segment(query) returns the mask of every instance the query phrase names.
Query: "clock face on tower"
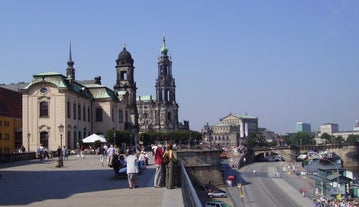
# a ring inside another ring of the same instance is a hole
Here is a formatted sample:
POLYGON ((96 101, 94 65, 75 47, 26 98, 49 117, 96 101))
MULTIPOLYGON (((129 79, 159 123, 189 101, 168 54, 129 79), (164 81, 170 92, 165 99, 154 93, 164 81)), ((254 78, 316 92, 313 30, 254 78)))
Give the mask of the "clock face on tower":
POLYGON ((43 87, 41 88, 40 89, 40 93, 44 94, 48 92, 48 88, 44 87, 43 87))

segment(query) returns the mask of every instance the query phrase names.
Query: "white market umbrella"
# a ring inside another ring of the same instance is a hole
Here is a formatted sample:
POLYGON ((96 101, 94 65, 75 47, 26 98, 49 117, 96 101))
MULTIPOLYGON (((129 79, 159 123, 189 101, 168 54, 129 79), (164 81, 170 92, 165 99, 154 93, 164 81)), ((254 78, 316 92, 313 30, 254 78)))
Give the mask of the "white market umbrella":
POLYGON ((83 139, 82 138, 83 143, 94 143, 95 141, 99 141, 103 143, 107 142, 105 138, 101 136, 96 134, 93 134, 89 136, 83 139))

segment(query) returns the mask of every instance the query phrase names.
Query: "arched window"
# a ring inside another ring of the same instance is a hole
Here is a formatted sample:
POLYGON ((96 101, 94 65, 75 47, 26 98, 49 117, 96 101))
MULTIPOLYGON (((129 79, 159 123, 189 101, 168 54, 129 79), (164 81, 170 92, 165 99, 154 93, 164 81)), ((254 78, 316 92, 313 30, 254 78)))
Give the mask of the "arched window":
POLYGON ((40 102, 40 117, 48 117, 48 103, 47 101, 44 101, 40 102))

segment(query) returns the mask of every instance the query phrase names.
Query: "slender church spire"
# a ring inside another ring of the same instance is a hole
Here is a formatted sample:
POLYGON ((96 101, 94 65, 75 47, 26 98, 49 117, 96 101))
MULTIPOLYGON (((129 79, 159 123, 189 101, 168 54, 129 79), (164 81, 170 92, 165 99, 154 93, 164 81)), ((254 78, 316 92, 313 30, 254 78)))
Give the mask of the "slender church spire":
POLYGON ((163 37, 163 44, 161 48, 161 53, 165 55, 167 55, 168 50, 166 46, 165 37, 165 35, 163 35, 162 39, 163 37))
POLYGON ((67 66, 66 73, 67 77, 70 79, 75 80, 75 68, 73 67, 74 63, 72 59, 72 47, 71 42, 70 40, 69 56, 69 60, 67 62, 68 68, 67 66))

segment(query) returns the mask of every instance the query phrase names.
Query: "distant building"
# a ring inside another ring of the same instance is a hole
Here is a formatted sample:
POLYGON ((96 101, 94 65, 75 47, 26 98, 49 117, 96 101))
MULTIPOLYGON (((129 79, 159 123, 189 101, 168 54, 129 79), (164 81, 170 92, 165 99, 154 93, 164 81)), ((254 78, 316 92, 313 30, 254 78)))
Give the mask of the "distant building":
POLYGON ((22 144, 22 109, 21 105, 22 103, 22 97, 21 93, 11 90, 7 89, 6 85, 1 85, 0 88, 0 154, 4 154, 13 153, 15 150, 20 148, 22 144))
POLYGON ((320 127, 320 131, 319 136, 320 136, 325 133, 331 135, 332 137, 333 133, 335 133, 339 131, 339 125, 334 123, 324 123, 326 124, 321 124, 320 127))
POLYGON ((270 131, 264 128, 258 128, 258 132, 263 135, 266 140, 266 142, 270 143, 275 142, 278 144, 276 145, 284 145, 284 140, 279 135, 272 131, 270 131))
POLYGON ((299 122, 297 122, 296 127, 296 132, 304 132, 311 133, 311 124, 307 123, 299 122))
MULTIPOLYGON (((320 127, 320 129, 318 133, 318 137, 320 137, 325 133, 329 134, 330 136, 339 137, 339 136, 343 138, 345 140, 351 135, 359 135, 359 128, 358 121, 356 121, 356 125, 353 128, 353 130, 345 131, 340 131, 339 128, 338 124, 329 123, 323 124, 320 127)), ((321 140, 317 138, 317 143, 321 143, 326 141, 325 140, 321 140)))
POLYGON ((353 128, 353 131, 359 131, 359 124, 358 120, 356 120, 356 124, 353 128))
POLYGON ((18 82, 18 83, 2 84, 0 84, 0 87, 5 88, 9 90, 15 91, 20 93, 22 88, 26 87, 29 83, 27 82, 18 82))
POLYGON ((348 137, 348 136, 353 135, 359 135, 359 131, 338 131, 340 132, 336 132, 332 134, 333 136, 337 137, 341 136, 345 141, 348 137))
POLYGON ((249 133, 253 132, 257 132, 258 128, 258 118, 253 116, 245 115, 234 115, 230 114, 221 119, 220 118, 220 123, 215 125, 210 125, 207 123, 202 130, 202 134, 203 142, 219 145, 228 146, 237 146, 243 144, 245 140, 249 133))

